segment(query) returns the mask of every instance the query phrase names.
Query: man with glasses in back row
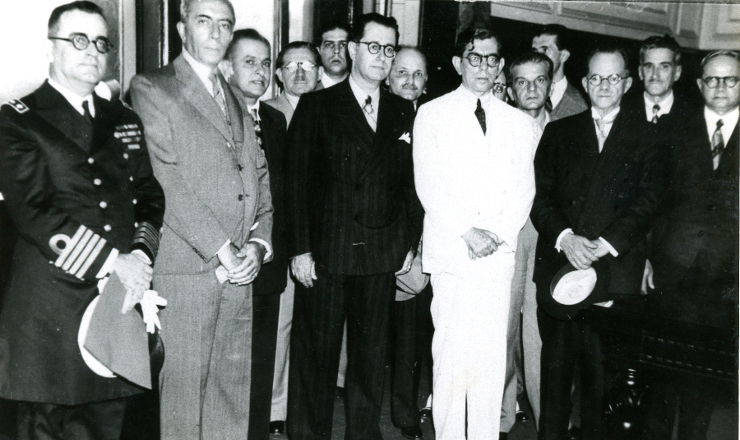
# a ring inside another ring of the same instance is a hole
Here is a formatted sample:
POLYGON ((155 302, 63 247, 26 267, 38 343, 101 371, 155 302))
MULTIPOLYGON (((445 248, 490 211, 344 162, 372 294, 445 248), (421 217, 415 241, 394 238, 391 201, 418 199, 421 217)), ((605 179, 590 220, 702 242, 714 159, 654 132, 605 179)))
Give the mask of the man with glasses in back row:
POLYGON ((518 235, 528 217, 534 195, 533 157, 541 131, 535 120, 493 96, 494 80, 504 65, 499 38, 489 28, 469 28, 460 33, 452 62, 463 82, 458 89, 420 107, 414 126, 414 169, 418 193, 425 210, 422 263, 424 271, 430 273, 434 296, 431 312, 435 329, 432 346, 433 362, 433 416, 437 438, 441 440, 464 439, 487 440, 499 437, 500 414, 506 366, 507 322, 518 235))
POLYGON ((542 340, 541 375, 541 412, 539 430, 541 440, 561 440, 566 437, 571 409, 571 391, 575 364, 580 365, 583 388, 581 411, 581 427, 584 440, 601 440, 605 438, 603 398, 605 381, 599 340, 589 313, 580 313, 563 320, 549 314, 545 306, 549 303, 551 283, 558 272, 569 263, 576 269, 588 269, 597 261, 611 273, 605 290, 608 301, 601 305, 627 309, 645 298, 639 294, 646 254, 646 234, 651 227, 666 185, 665 172, 668 158, 662 145, 655 142, 655 127, 634 112, 621 111, 622 95, 631 87, 626 51, 616 48, 600 48, 588 57, 588 75, 581 80, 591 100, 591 110, 550 123, 546 127, 535 156, 536 194, 530 218, 539 234, 533 278, 537 288, 538 320, 542 340))
POLYGON ((379 425, 390 308, 395 292, 395 273, 409 270, 419 239, 423 214, 414 188, 410 130, 415 109, 411 103, 380 88, 390 70, 398 37, 398 27, 395 19, 372 13, 358 17, 348 49, 353 62, 349 78, 332 87, 302 96, 295 111, 288 134, 287 203, 294 246, 291 267, 297 281, 290 355, 288 433, 292 440, 330 439, 343 323, 346 317, 348 362, 346 385, 347 438, 381 440, 379 425))
POLYGON ((113 47, 108 38, 107 24, 101 8, 92 2, 78 1, 54 8, 48 23, 49 79, 32 94, 2 106, 0 113, 0 188, 19 233, 0 321, 0 397, 19 401, 18 439, 61 438, 107 440, 120 438, 127 397, 145 390, 122 378, 98 376, 83 360, 77 340, 82 314, 99 293, 98 280, 115 273, 127 291, 118 308, 125 313, 138 313, 131 310, 150 286, 164 210, 164 192, 153 175, 139 117, 119 101, 107 102, 92 91, 106 75, 108 56, 113 47))

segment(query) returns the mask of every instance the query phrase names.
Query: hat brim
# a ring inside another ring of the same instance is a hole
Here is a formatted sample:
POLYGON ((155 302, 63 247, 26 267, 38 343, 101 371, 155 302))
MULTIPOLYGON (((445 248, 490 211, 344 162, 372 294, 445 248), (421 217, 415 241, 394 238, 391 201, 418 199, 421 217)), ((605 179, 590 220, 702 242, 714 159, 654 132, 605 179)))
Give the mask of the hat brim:
POLYGON ((593 263, 589 269, 580 270, 568 263, 561 268, 552 279, 550 286, 550 291, 542 305, 544 309, 549 315, 562 320, 572 320, 582 310, 593 304, 608 300, 608 290, 610 278, 610 269, 608 263, 602 259, 593 263))

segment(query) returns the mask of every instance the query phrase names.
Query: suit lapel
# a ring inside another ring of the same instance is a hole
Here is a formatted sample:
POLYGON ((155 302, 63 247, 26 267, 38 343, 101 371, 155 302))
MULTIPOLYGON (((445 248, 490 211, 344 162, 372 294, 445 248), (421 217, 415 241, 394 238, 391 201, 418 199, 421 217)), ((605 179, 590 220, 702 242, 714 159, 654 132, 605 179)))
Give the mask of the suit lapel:
MULTIPOLYGON (((344 127, 348 136, 360 151, 364 157, 369 157, 374 142, 375 134, 366 119, 364 113, 351 89, 348 78, 341 83, 336 85, 337 89, 337 100, 336 105, 337 115, 340 122, 344 127)), ((382 108, 382 102, 380 107, 382 108)))
POLYGON ((37 112, 41 117, 71 140, 73 143, 86 152, 89 152, 92 139, 93 130, 75 108, 54 88, 47 81, 34 93, 38 103, 38 108, 37 112))
POLYGON ((726 174, 732 172, 738 173, 738 150, 740 142, 740 136, 739 132, 740 122, 735 125, 735 126, 728 141, 726 143, 725 149, 720 157, 720 161, 718 167, 715 171, 716 174, 726 174))
POLYGON ((229 114, 230 129, 230 133, 233 137, 234 142, 237 144, 236 148, 240 148, 244 140, 244 115, 235 95, 230 86, 225 80, 223 76, 219 72, 219 77, 222 83, 229 114))
MULTIPOLYGON (((185 59, 180 55, 173 63, 176 73, 176 77, 182 84, 183 95, 227 140, 231 141, 233 136, 221 110, 216 102, 206 89, 205 86, 185 59)), ((230 95, 227 91, 226 96, 230 95)), ((228 89, 227 85, 224 89, 228 89)))

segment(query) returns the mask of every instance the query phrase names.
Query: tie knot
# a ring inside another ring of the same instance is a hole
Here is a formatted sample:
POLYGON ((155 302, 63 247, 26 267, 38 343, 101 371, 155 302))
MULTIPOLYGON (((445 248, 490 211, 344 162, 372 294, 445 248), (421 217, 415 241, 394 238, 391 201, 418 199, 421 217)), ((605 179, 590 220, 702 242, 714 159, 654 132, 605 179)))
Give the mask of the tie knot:
POLYGON ((373 114, 374 113, 374 109, 372 103, 372 97, 368 96, 365 101, 363 108, 364 111, 369 114, 373 114))
POLYGON ((482 110, 482 107, 480 99, 478 99, 477 102, 476 110, 479 111, 477 110, 482 110))
POLYGON ((657 104, 655 104, 652 108, 654 114, 657 114, 660 110, 660 106, 657 104))
POLYGON ((716 126, 718 129, 722 127, 724 124, 722 119, 719 119, 716 124, 716 126))

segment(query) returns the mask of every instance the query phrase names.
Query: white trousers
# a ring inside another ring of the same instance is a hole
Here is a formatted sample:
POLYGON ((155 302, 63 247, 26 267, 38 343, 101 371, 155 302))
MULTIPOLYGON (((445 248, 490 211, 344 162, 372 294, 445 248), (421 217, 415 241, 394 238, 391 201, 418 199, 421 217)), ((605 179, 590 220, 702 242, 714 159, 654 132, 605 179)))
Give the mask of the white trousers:
POLYGON ((288 278, 285 291, 281 294, 280 303, 274 375, 271 409, 271 421, 285 421, 287 417, 288 383, 289 365, 290 339, 292 324, 295 286, 290 274, 290 269, 288 269, 288 278))
POLYGON ((489 440, 499 437, 500 416, 506 368, 506 342, 511 283, 515 264, 514 253, 495 253, 488 257, 467 262, 454 274, 447 273, 433 274, 431 278, 434 294, 431 309, 435 330, 432 347, 433 361, 433 417, 437 440, 465 440, 465 417, 467 404, 467 440, 489 440))

